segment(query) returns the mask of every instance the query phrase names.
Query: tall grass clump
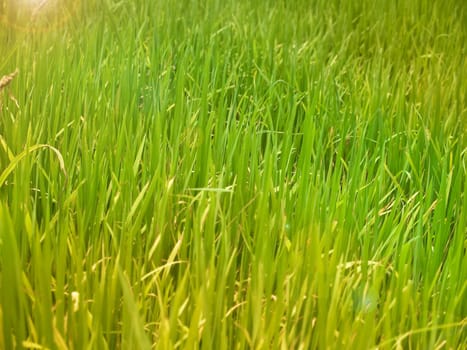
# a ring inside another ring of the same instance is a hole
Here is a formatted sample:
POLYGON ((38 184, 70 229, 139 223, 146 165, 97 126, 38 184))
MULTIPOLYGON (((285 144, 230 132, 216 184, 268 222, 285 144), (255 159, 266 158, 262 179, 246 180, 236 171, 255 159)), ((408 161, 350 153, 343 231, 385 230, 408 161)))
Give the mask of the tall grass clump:
POLYGON ((462 1, 335 1, 206 1, 94 0, 16 3, 0 0, 0 171, 0 349, 412 349, 461 349, 467 341, 467 272, 466 7, 462 1))

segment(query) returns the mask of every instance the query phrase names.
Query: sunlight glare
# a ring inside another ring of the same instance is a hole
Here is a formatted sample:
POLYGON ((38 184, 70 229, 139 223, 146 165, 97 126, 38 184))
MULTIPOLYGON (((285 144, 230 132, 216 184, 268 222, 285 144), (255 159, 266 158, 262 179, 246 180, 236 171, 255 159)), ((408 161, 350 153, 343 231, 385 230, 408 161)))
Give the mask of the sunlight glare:
POLYGON ((0 21, 9 26, 21 31, 32 32, 42 32, 56 29, 64 24, 69 19, 79 0, 75 0, 70 7, 68 2, 61 0, 13 0, 6 3, 6 7, 7 11, 0 17, 0 21))

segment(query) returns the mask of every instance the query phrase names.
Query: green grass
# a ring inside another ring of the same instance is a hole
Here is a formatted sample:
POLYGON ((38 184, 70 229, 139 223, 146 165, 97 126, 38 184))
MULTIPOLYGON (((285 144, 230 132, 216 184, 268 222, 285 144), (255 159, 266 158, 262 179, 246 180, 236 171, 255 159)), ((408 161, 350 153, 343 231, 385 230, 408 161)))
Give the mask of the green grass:
POLYGON ((43 7, 31 21, 29 9, 2 9, 0 35, 0 77, 19 69, 19 73, 0 94, 0 349, 28 348, 45 349, 461 349, 467 341, 467 143, 466 74, 467 10, 463 1, 336 1, 239 1, 86 0, 66 2, 59 10, 43 7))

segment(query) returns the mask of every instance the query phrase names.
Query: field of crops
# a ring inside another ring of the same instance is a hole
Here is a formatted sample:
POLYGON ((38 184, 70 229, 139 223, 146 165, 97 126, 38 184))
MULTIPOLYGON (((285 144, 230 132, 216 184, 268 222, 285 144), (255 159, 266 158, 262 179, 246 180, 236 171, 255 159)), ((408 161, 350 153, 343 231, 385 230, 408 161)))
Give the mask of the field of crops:
POLYGON ((244 1, 240 0, 2 0, 0 8, 0 349, 462 349, 467 341, 467 2, 454 0, 287 0, 244 1))

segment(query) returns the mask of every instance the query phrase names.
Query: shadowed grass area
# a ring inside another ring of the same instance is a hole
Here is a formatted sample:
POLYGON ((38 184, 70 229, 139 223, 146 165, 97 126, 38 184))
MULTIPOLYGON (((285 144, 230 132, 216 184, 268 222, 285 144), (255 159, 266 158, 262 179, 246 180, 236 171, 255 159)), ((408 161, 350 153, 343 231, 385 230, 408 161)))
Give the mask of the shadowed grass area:
POLYGON ((259 4, 243 1, 82 0, 65 2, 32 19, 32 10, 13 10, 9 1, 1 8, 0 73, 9 82, 0 88, 0 349, 28 348, 67 349, 276 349, 394 349, 458 349, 467 341, 467 300, 466 59, 466 6, 460 1, 263 1, 259 4))

